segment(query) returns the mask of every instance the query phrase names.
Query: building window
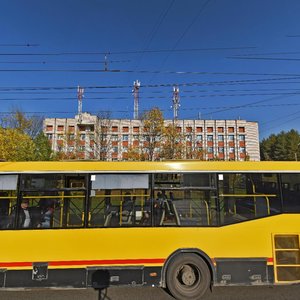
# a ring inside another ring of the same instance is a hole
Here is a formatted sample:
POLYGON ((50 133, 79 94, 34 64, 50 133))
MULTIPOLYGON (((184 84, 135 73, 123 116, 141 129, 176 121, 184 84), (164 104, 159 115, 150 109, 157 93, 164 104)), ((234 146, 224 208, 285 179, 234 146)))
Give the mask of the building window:
POLYGON ((233 133, 234 131, 234 127, 228 127, 228 131, 229 133, 233 133))
POLYGON ((68 148, 68 152, 73 152, 74 150, 74 146, 69 146, 68 148))
POLYGON ((233 147, 229 147, 229 153, 234 153, 235 152, 235 148, 233 147))
POLYGON ((118 141, 118 135, 112 135, 111 138, 112 141, 118 141))
POLYGON ((90 140, 94 140, 95 137, 94 134, 90 134, 90 140))
POLYGON ((135 126, 133 128, 133 132, 138 133, 139 131, 139 127, 135 126))
POLYGON ((139 138, 139 136, 137 135, 133 135, 133 140, 138 140, 139 138))
POLYGON ((118 147, 116 146, 114 147, 113 148, 113 152, 116 152, 114 153, 118 152, 118 147))
POLYGON ((239 135, 239 141, 245 141, 245 135, 239 135))
POLYGON ((122 150, 124 152, 128 152, 128 147, 123 147, 122 150))
POLYGON ((192 127, 186 127, 186 132, 190 133, 191 131, 192 133, 192 127))
POLYGON ((224 131, 224 127, 218 127, 218 131, 219 133, 223 133, 224 131))
POLYGON ((122 131, 125 132, 129 132, 129 128, 130 127, 126 126, 122 128, 122 131))
POLYGON ((85 134, 80 134, 80 140, 83 141, 85 140, 86 136, 85 134))
POLYGON ((69 132, 75 132, 75 126, 69 126, 68 129, 69 132))
POLYGON ((187 141, 192 141, 192 135, 187 135, 186 138, 187 141))
POLYGON ((46 125, 46 131, 53 131, 53 125, 46 125))
POLYGON ((245 152, 245 147, 240 147, 239 152, 241 153, 245 153, 246 151, 245 152))
POLYGON ((127 135, 123 135, 122 138, 123 141, 128 141, 129 140, 129 136, 127 135))
POLYGON ((213 135, 207 135, 207 141, 213 141, 213 135))
POLYGON ((69 134, 69 140, 74 140, 75 139, 75 135, 73 134, 69 134))
POLYGON ((228 141, 232 141, 230 142, 234 141, 234 135, 228 135, 228 141))
POLYGON ((213 127, 207 127, 207 132, 213 132, 213 127))
POLYGON ((196 140, 197 142, 201 142, 203 140, 203 136, 201 135, 196 135, 196 140))
POLYGON ((245 127, 239 127, 239 131, 240 133, 244 133, 245 131, 245 127))
POLYGON ((64 126, 62 125, 58 125, 57 128, 58 131, 64 131, 64 126))
POLYGON ((207 152, 209 153, 213 153, 213 147, 207 147, 207 152))
POLYGON ((85 150, 85 146, 79 146, 79 151, 84 152, 85 150))
POLYGON ((112 132, 118 132, 118 126, 112 126, 112 132))
POLYGON ((218 152, 220 153, 224 153, 224 147, 218 147, 218 152))
POLYGON ((203 128, 201 127, 196 127, 196 132, 203 132, 203 128))
POLYGON ((223 142, 224 140, 224 135, 218 135, 218 140, 219 142, 223 142))
POLYGON ((57 140, 63 140, 63 135, 62 134, 58 134, 57 136, 57 140))
POLYGON ((48 140, 52 140, 53 138, 53 134, 47 134, 47 136, 48 140))

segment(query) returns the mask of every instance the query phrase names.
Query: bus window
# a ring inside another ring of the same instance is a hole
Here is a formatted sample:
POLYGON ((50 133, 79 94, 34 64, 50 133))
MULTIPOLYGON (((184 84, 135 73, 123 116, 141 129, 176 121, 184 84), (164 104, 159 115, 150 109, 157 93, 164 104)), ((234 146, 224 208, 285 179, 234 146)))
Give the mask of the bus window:
POLYGON ((278 179, 276 174, 262 174, 258 173, 254 174, 244 174, 234 173, 232 174, 219 174, 218 176, 219 182, 218 183, 219 191, 221 224, 228 224, 270 215, 280 213, 281 211, 281 205, 278 186, 278 179))
POLYGON ((91 186, 92 186, 89 205, 89 221, 88 226, 93 227, 145 226, 151 225, 150 211, 149 198, 150 200, 149 179, 149 174, 98 174, 96 175, 91 175, 91 186))
POLYGON ((16 175, 0 175, 0 229, 11 228, 13 228, 15 223, 12 213, 13 210, 16 205, 17 195, 17 188, 18 176, 16 175))
POLYGON ((300 174, 282 174, 281 177, 282 186, 283 202, 283 210, 286 212, 295 212, 299 213, 300 211, 300 174))
MULTIPOLYGON (((86 194, 85 183, 85 175, 46 174, 21 174, 20 197, 20 205, 23 200, 28 201, 30 215, 31 219, 31 224, 30 228, 55 228, 78 227, 83 227, 85 214, 84 215, 86 194)), ((23 227, 22 222, 19 221, 19 228, 23 227)), ((19 215, 21 215, 21 209, 19 215)))
POLYGON ((155 198, 153 214, 154 212, 154 221, 156 226, 213 226, 217 225, 216 202, 216 193, 214 175, 212 174, 199 174, 195 173, 181 174, 172 173, 166 174, 154 174, 155 190, 154 194, 155 198))

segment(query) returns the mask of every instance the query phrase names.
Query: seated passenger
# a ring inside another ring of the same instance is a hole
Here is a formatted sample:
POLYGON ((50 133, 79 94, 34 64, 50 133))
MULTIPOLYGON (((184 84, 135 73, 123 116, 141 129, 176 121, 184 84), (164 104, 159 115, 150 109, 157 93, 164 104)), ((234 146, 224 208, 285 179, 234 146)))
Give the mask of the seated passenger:
POLYGON ((38 227, 45 228, 49 228, 51 227, 51 223, 54 211, 54 202, 51 200, 45 200, 47 201, 42 201, 40 204, 41 212, 40 223, 38 227))
MULTIPOLYGON (((19 209, 18 222, 17 224, 18 228, 30 228, 32 225, 32 215, 31 210, 29 207, 29 201, 26 199, 22 199, 19 209)), ((13 228, 14 226, 14 221, 16 217, 17 209, 15 206, 10 216, 10 220, 8 226, 8 228, 13 228)))

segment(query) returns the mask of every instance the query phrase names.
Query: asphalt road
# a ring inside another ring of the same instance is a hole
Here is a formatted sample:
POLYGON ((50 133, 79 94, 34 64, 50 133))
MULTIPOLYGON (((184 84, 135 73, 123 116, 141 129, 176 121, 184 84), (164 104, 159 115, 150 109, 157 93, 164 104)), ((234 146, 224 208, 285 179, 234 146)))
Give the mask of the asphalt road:
MULTIPOLYGON (((143 299, 152 300, 169 300, 174 299, 163 290, 158 288, 144 287, 137 287, 133 288, 127 287, 116 287, 112 288, 109 288, 100 295, 98 292, 91 289, 85 290, 36 290, 0 291, 0 299, 3 300, 54 300, 52 299, 59 300, 139 300, 143 299)), ((300 299, 300 285, 296 285, 292 286, 287 286, 265 287, 260 286, 250 287, 215 287, 212 293, 208 293, 205 298, 205 300, 257 300, 296 300, 300 299)))

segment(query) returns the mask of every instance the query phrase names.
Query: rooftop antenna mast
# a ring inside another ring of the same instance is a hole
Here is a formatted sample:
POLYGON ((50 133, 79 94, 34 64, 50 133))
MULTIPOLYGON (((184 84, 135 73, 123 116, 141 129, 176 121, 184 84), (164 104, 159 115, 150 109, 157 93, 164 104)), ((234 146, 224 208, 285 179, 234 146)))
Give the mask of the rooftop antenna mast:
POLYGON ((105 53, 104 60, 104 71, 108 71, 108 61, 109 63, 108 58, 108 54, 110 53, 105 53))
POLYGON ((173 118, 175 121, 178 120, 178 112, 180 105, 179 88, 176 84, 174 87, 173 85, 173 107, 172 105, 173 111, 173 118))
POLYGON ((82 121, 82 102, 84 91, 85 90, 81 87, 79 85, 77 91, 78 105, 78 109, 79 123, 83 122, 82 121))
POLYGON ((134 119, 137 120, 139 116, 138 109, 139 111, 139 91, 141 83, 137 80, 135 82, 134 80, 133 86, 134 84, 133 88, 134 102, 134 119))

